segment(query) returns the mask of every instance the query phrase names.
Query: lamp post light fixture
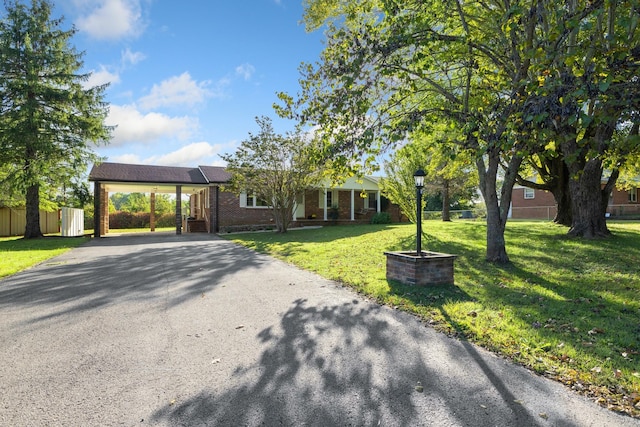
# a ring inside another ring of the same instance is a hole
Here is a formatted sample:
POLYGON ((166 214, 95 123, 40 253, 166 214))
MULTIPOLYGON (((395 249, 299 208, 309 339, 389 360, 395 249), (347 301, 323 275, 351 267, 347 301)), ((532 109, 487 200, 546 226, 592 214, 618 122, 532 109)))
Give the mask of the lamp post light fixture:
POLYGON ((424 181, 426 174, 423 169, 418 169, 414 174, 414 178, 416 189, 416 198, 417 206, 416 215, 417 235, 416 244, 417 248, 416 252, 417 256, 421 257, 422 255, 421 245, 422 223, 422 190, 424 186, 424 181))

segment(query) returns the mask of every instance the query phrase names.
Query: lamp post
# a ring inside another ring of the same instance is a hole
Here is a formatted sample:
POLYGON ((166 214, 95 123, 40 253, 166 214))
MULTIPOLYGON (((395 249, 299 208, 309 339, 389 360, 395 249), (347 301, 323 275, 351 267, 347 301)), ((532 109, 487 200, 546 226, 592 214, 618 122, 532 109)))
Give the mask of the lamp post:
POLYGON ((421 243, 421 234, 422 208, 421 204, 422 200, 422 190, 424 186, 424 180, 426 173, 422 169, 418 169, 414 174, 414 179, 416 188, 417 214, 416 218, 417 232, 417 237, 416 241, 417 249, 416 254, 420 257, 422 256, 421 243))

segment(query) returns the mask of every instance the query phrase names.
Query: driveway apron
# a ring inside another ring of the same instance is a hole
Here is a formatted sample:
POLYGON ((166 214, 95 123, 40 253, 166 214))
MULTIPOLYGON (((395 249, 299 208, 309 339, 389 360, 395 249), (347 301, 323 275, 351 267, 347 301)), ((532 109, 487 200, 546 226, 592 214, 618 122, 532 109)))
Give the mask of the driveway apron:
POLYGON ((213 236, 202 234, 145 234, 96 239, 63 255, 0 282, 0 425, 5 426, 379 426, 640 426, 640 421, 607 411, 557 383, 544 379, 466 342, 442 336, 410 315, 374 304, 336 283, 213 236))

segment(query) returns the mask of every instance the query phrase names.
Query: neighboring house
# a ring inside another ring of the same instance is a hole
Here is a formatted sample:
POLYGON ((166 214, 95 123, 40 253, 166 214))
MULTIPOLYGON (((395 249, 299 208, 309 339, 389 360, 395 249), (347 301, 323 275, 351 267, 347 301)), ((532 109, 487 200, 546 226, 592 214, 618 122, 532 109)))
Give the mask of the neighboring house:
MULTIPOLYGON (((24 235, 26 224, 26 208, 18 208, 0 207, 0 237, 24 235)), ((49 212, 40 209, 40 228, 42 233, 47 234, 60 232, 60 210, 49 212)))
MULTIPOLYGON (((512 191, 512 202, 510 212, 510 217, 516 219, 546 219, 551 220, 555 217, 557 210, 556 204, 552 193, 547 191, 533 189, 516 185, 512 191)), ((612 217, 620 218, 640 216, 640 189, 636 187, 627 190, 621 190, 615 189, 610 195, 607 212, 612 217)))
MULTIPOLYGON (((187 231, 203 231, 213 233, 271 226, 272 215, 265 202, 248 193, 237 195, 224 189, 224 185, 230 181, 231 176, 223 167, 201 166, 193 168, 106 163, 93 166, 88 179, 94 183, 95 207, 96 214, 94 228, 97 237, 109 232, 108 213, 108 203, 109 193, 122 192, 133 192, 150 193, 152 205, 157 193, 175 194, 177 201, 182 199, 182 195, 189 195, 190 213, 183 213, 179 202, 176 203, 176 232, 187 231)), ((293 225, 305 225, 329 222, 368 222, 374 214, 387 208, 394 220, 401 221, 399 209, 391 205, 381 196, 377 179, 372 177, 365 177, 360 181, 350 178, 341 186, 331 187, 327 181, 317 189, 310 189, 299 197, 295 210, 292 214, 293 225)), ((155 221, 152 208, 151 229, 155 230, 155 221)))

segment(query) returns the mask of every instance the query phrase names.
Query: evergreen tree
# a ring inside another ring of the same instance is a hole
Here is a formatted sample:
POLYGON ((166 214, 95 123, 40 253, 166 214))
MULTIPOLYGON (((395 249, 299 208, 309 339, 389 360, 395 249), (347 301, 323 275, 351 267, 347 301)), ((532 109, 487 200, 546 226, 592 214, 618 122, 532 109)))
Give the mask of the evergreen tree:
POLYGON ((107 142, 111 129, 103 124, 109 108, 103 100, 106 85, 90 88, 82 86, 90 75, 80 73, 83 55, 69 43, 76 29, 65 30, 61 28, 64 19, 51 17, 52 4, 46 0, 32 0, 29 7, 16 0, 6 0, 5 5, 6 14, 0 21, 0 129, 0 166, 9 170, 11 185, 25 196, 27 218, 24 238, 42 237, 39 222, 42 189, 55 183, 59 186, 84 173, 88 164, 97 159, 89 143, 107 142))

